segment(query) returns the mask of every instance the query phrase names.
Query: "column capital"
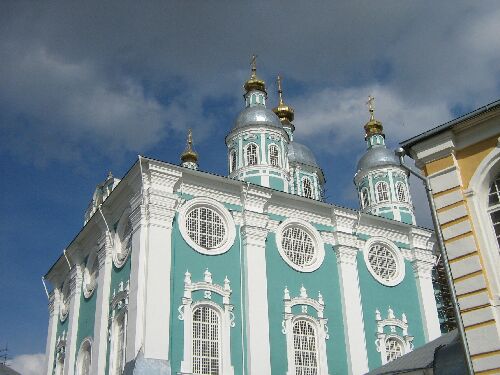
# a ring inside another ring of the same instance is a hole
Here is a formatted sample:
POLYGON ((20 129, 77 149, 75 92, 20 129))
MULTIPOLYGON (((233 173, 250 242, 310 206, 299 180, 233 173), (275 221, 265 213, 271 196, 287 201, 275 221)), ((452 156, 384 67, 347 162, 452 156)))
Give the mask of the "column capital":
POLYGON ((434 262, 431 262, 427 260, 417 259, 416 259, 412 261, 412 267, 416 278, 426 278, 431 279, 432 277, 432 271, 435 265, 434 262))
POLYGON ((337 262, 337 264, 345 264, 356 265, 357 263, 356 256, 357 258, 358 249, 354 247, 339 245, 333 247, 336 254, 337 262))
POLYGON ((58 289, 54 289, 54 290, 50 292, 48 305, 49 317, 52 317, 53 315, 58 313, 59 309, 60 296, 60 292, 58 289))

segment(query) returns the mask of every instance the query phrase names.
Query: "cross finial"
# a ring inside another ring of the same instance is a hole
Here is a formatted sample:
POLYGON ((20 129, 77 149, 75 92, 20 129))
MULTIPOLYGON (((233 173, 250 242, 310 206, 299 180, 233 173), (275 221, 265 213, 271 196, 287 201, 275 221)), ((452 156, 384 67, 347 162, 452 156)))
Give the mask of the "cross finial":
POLYGON ((279 74, 277 77, 278 90, 279 98, 279 104, 281 105, 285 104, 284 103, 282 96, 282 88, 281 77, 279 74))
POLYGON ((366 103, 368 107, 370 114, 370 120, 374 120, 374 102, 375 98, 371 95, 368 96, 368 100, 366 103))
POLYGON ((189 146, 193 145, 192 144, 192 129, 189 129, 188 132, 188 137, 187 141, 189 146))
POLYGON ((252 55, 251 64, 252 78, 255 78, 256 74, 256 63, 257 55, 255 54, 252 55))

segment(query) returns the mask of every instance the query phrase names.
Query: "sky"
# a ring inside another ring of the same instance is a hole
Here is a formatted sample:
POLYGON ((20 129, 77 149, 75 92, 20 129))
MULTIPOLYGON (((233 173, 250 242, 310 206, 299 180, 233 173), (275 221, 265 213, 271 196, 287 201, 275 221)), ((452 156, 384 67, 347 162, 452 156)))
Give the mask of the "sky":
MULTIPOLYGON (((354 208, 358 205, 352 180, 357 161, 365 150, 363 126, 369 117, 365 103, 369 94, 375 96, 375 116, 383 123, 389 147, 395 148, 399 142, 500 98, 500 4, 496 1, 288 1, 150 1, 22 2, 9 0, 0 2, 0 161, 1 165, 0 264, 0 348, 8 344, 13 366, 30 375, 43 358, 48 320, 47 299, 40 279, 82 227, 84 213, 96 186, 110 171, 121 177, 141 154, 176 164, 184 147, 187 129, 192 127, 196 151, 200 154, 200 169, 225 175, 227 163, 224 139, 239 111, 244 107, 242 85, 249 75, 250 55, 257 54, 258 75, 267 82, 269 108, 277 105, 275 75, 282 74, 285 102, 295 108, 296 140, 311 147, 327 177, 327 202, 354 208)), ((431 226, 425 198, 419 182, 412 179, 412 191, 419 225, 431 226)))

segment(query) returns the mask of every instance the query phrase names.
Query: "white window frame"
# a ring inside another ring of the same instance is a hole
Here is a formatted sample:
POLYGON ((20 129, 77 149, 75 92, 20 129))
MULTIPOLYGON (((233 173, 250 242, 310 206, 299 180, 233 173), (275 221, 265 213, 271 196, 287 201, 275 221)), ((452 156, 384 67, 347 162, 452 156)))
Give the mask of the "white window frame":
POLYGON ((123 267, 127 261, 132 251, 132 247, 133 235, 134 230, 129 215, 129 210, 126 210, 121 216, 119 220, 117 228, 115 233, 113 247, 113 263, 115 267, 119 269, 123 267), (130 231, 127 229, 130 228, 130 231))
MULTIPOLYGON (((495 224, 493 221, 492 214, 496 212, 500 212, 500 201, 494 205, 490 205, 489 202, 489 197, 491 189, 491 186, 496 183, 497 179, 498 180, 500 184, 500 172, 497 176, 493 177, 493 179, 490 185, 490 190, 489 188, 487 199, 488 197, 488 201, 487 206, 488 204, 487 212, 490 220, 490 224, 492 231, 494 237, 495 237, 499 252, 500 252, 500 234, 498 237, 495 230, 495 224)), ((499 192, 500 187, 496 186, 498 187, 497 192, 498 196, 499 192)))
POLYGON ((309 223, 301 219, 289 218, 279 225, 276 231, 276 244, 279 252, 284 261, 292 268, 300 272, 312 272, 318 269, 324 261, 325 252, 324 247, 324 243, 318 231, 309 223), (300 266, 291 261, 282 245, 284 231, 291 227, 296 227, 304 231, 308 234, 312 241, 315 252, 312 262, 308 265, 300 266))
POLYGON ((196 308, 205 306, 213 309, 217 314, 219 318, 219 340, 220 358, 219 363, 220 375, 234 375, 234 368, 231 363, 231 352, 230 329, 235 326, 233 311, 234 307, 230 302, 230 298, 232 291, 230 287, 230 283, 226 276, 224 280, 224 285, 214 284, 212 279, 212 275, 207 269, 204 273, 203 281, 195 282, 191 281, 191 274, 187 271, 184 278, 184 295, 182 299, 182 304, 178 309, 179 312, 178 319, 184 322, 184 352, 180 372, 187 374, 191 374, 193 370, 193 314, 196 308), (212 301, 212 292, 222 296, 223 304, 222 306, 212 301), (193 302, 193 292, 203 291, 203 299, 193 302))
POLYGON ((373 237, 366 241, 363 251, 364 258, 366 267, 372 276, 380 283, 386 286, 395 286, 402 282, 405 276, 405 268, 404 259, 398 247, 392 242, 382 237, 373 237), (386 247, 391 253, 394 257, 396 263, 397 271, 395 276, 390 280, 386 280, 379 276, 372 267, 369 260, 369 252, 373 245, 381 245, 386 247))
POLYGON ((311 178, 307 176, 303 176, 301 179, 301 184, 302 196, 311 199, 315 199, 315 189, 312 187, 314 186, 312 181, 311 178), (309 183, 310 191, 311 192, 310 196, 307 196, 305 187, 306 181, 309 183))
POLYGON ((65 280, 61 286, 60 289, 61 293, 60 294, 61 301, 59 305, 59 318, 61 323, 63 323, 67 318, 69 314, 70 302, 70 275, 68 274, 65 280))
POLYGON ((196 197, 184 203, 179 210, 179 228, 183 238, 189 246, 198 252, 207 255, 219 255, 228 251, 234 242, 236 233, 234 221, 230 212, 220 203, 208 197, 196 197), (186 225, 186 219, 188 214, 194 209, 199 207, 206 207, 216 212, 221 218, 225 227, 225 234, 224 238, 218 247, 211 249, 207 249, 197 244, 189 235, 186 225))
POLYGON ((64 365, 66 354, 66 347, 67 331, 64 330, 61 335, 57 337, 56 342, 55 356, 54 373, 56 375, 62 375, 64 372, 64 365))
POLYGON ((110 340, 110 344, 109 359, 110 369, 109 373, 113 375, 117 374, 117 369, 115 368, 117 359, 115 357, 117 353, 115 353, 116 347, 115 349, 116 342, 117 328, 120 321, 123 321, 123 327, 122 358, 122 365, 119 374, 122 374, 126 361, 127 328, 128 322, 128 314, 129 292, 130 284, 128 280, 126 283, 120 282, 118 289, 113 290, 113 296, 110 308, 112 312, 111 314, 110 340))
POLYGON ((367 187, 363 187, 360 191, 360 195, 361 207, 364 208, 368 207, 370 204, 370 200, 369 191, 367 187), (365 201, 365 197, 366 199, 366 204, 365 201))
POLYGON ((384 181, 380 181, 375 184, 375 193, 377 198, 377 202, 379 203, 388 202, 390 201, 390 191, 388 183, 384 181), (379 189, 383 189, 380 192, 379 189), (381 196, 382 194, 382 198, 381 200, 381 196))
POLYGON ((97 288, 97 284, 99 268, 98 263, 97 252, 92 249, 87 258, 86 264, 83 273, 83 291, 84 297, 88 299, 92 296, 94 292, 97 288))
POLYGON ((259 154, 259 147, 256 143, 250 142, 252 143, 248 143, 245 147, 245 162, 246 166, 254 166, 259 165, 259 159, 260 161, 259 154), (255 157, 256 161, 254 164, 250 164, 249 161, 249 156, 248 154, 250 146, 253 146, 251 145, 255 146, 255 157))
POLYGON ((409 203, 408 194, 406 187, 404 183, 400 181, 399 180, 396 184, 396 193, 398 201, 398 202, 409 203), (402 199, 401 197, 402 194, 402 199))
POLYGON ((324 301, 322 296, 319 292, 318 300, 308 297, 306 289, 302 286, 298 297, 291 298, 287 287, 284 291, 284 311, 282 325, 282 332, 286 337, 288 366, 287 375, 296 375, 295 355, 293 325, 300 320, 305 320, 311 324, 315 330, 318 370, 317 375, 328 375, 328 368, 326 346, 326 341, 329 337, 327 322, 328 321, 324 316, 324 301), (292 309, 296 306, 301 306, 301 314, 293 314, 292 309), (309 308, 314 309, 316 317, 310 315, 309 308))
POLYGON ((229 154, 229 165, 230 173, 234 172, 237 168, 237 154, 235 149, 232 149, 229 154), (234 160, 234 164, 233 162, 234 160))
POLYGON ((377 351, 381 354, 382 365, 388 363, 386 347, 387 341, 393 339, 399 341, 403 348, 402 356, 413 350, 413 342, 414 337, 408 334, 408 325, 406 316, 403 312, 401 319, 396 318, 392 309, 389 306, 388 311, 387 318, 382 320, 381 315, 378 309, 376 311, 377 330, 375 343, 377 351), (402 335, 398 334, 396 328, 402 329, 402 335), (385 328, 389 326, 390 333, 386 333, 385 328))
POLYGON ((278 167, 278 169, 281 165, 281 156, 280 149, 277 144, 273 143, 271 143, 268 147, 268 155, 269 165, 274 167, 278 167), (276 164, 274 164, 272 163, 273 157, 270 150, 275 149, 277 154, 275 158, 276 158, 276 164))
POLYGON ((93 341, 91 337, 86 337, 82 342, 79 349, 78 353, 77 358, 75 373, 77 375, 82 375, 81 370, 82 365, 83 365, 82 361, 84 360, 83 356, 83 352, 86 351, 89 353, 89 364, 88 362, 89 374, 91 370, 92 356, 92 345, 93 341))

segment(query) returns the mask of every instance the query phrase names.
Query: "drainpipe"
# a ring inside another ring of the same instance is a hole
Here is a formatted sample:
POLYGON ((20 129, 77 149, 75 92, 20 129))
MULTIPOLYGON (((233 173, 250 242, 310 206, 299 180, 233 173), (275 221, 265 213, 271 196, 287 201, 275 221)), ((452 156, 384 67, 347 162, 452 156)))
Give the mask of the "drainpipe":
POLYGON ((399 157, 401 167, 422 181, 424 185, 434 227, 440 252, 440 256, 443 260, 443 264, 447 281, 450 291, 452 303, 456 320, 457 326, 461 340, 463 350, 466 358, 467 370, 470 375, 474 375, 473 366, 469 351, 464 327, 459 307, 448 258, 441 228, 438 221, 437 213, 433 197, 429 179, 424 175, 413 168, 404 163, 405 150, 400 146, 394 153, 399 157))

